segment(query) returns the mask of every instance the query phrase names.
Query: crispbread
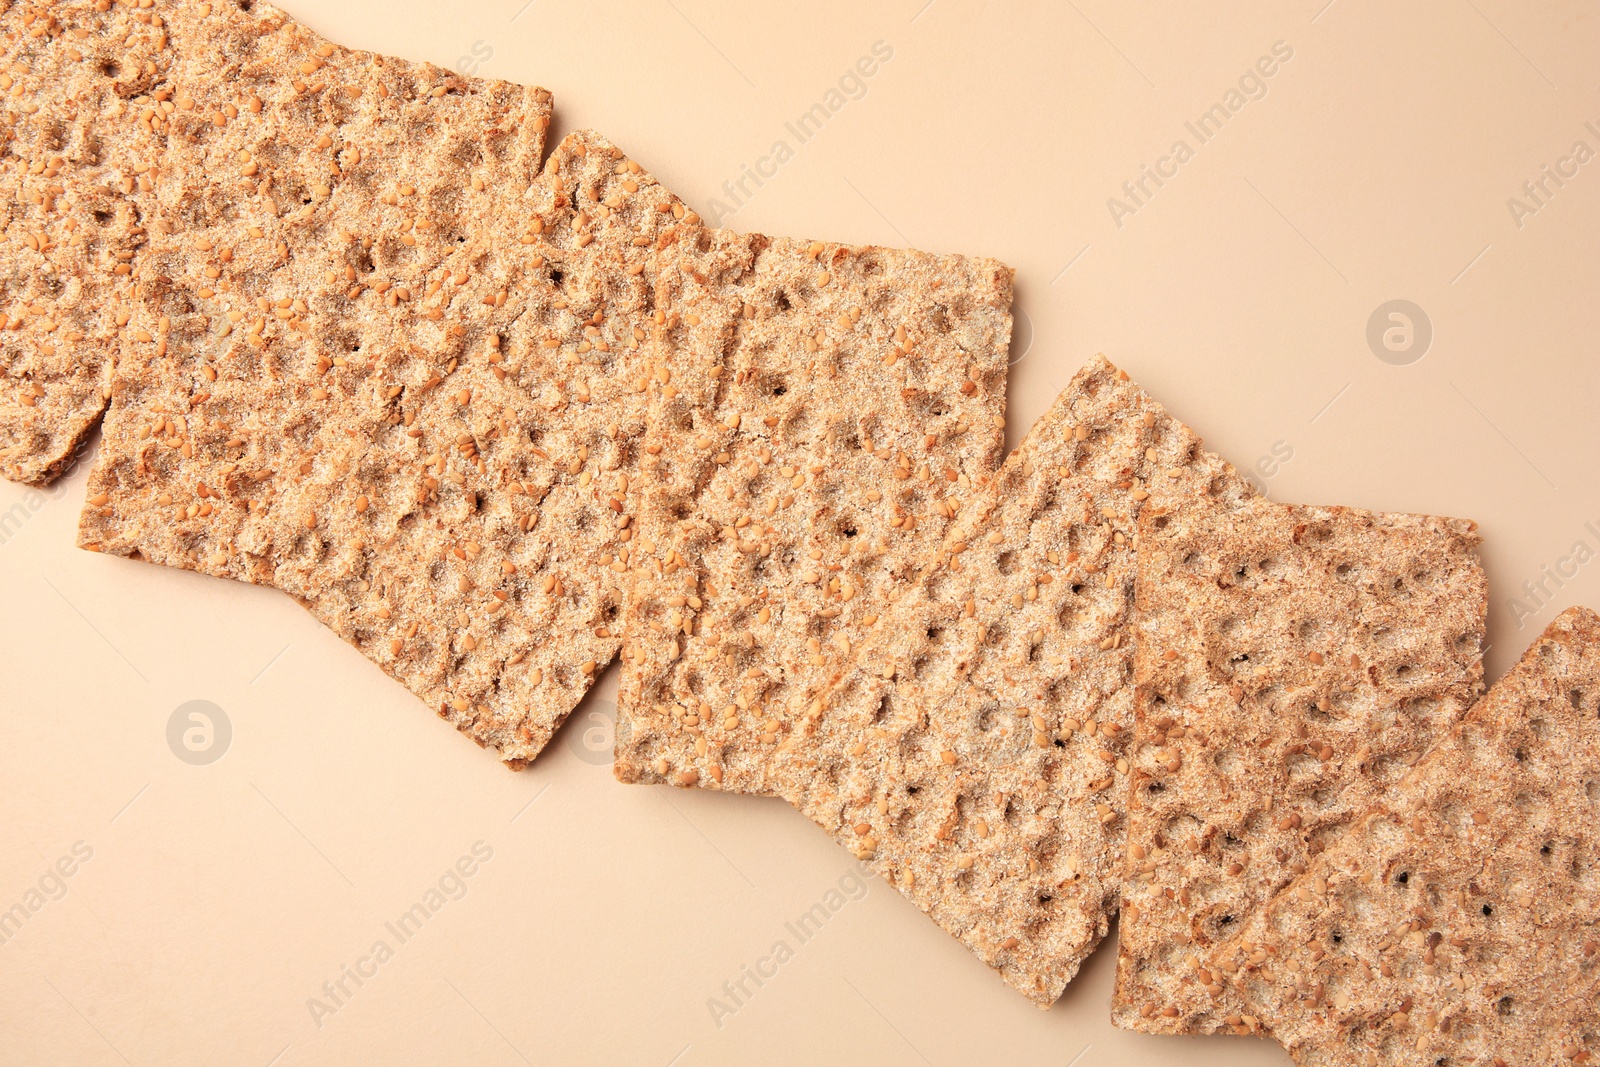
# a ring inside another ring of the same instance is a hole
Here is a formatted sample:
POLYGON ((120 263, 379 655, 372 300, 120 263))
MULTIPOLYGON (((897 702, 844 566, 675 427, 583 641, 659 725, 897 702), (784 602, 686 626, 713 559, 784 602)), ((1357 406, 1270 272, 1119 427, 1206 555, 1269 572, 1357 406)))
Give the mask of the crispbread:
MULTIPOLYGON (((906 604, 918 620, 942 623, 934 638, 948 649, 930 659, 925 630, 896 615, 878 629, 862 658, 872 672, 892 666, 898 678, 917 680, 935 701, 968 684, 1070 722, 1082 738, 1108 740, 1104 732, 1083 727, 1096 722, 1124 730, 1132 726, 1132 693, 1125 684, 1132 654, 1127 627, 1133 592, 1135 522, 1144 508, 1205 493, 1235 503, 1254 495, 1247 480, 1103 356, 1099 355, 1082 368, 1009 459, 992 485, 954 525, 936 565, 922 572, 906 604), (952 629, 962 634, 952 643, 943 631, 952 629)), ((1054 737, 1060 725, 1054 718, 1039 732, 1054 737)))
MULTIPOLYGON (((519 767, 537 753, 616 649, 630 536, 619 524, 651 386, 652 342, 639 340, 653 301, 648 271, 632 272, 655 254, 653 240, 672 230, 674 201, 642 173, 615 174, 621 155, 592 135, 574 135, 558 150, 517 214, 497 208, 522 227, 544 220, 537 242, 486 249, 470 246, 445 258, 435 277, 468 277, 437 319, 405 311, 406 302, 353 309, 343 293, 324 297, 334 348, 313 321, 309 337, 286 330, 257 345, 246 335, 206 341, 206 315, 172 315, 165 356, 159 340, 119 378, 81 534, 85 546, 282 587, 462 730, 519 767), (624 181, 636 186, 627 203, 587 226, 576 225, 574 197, 622 195, 624 181), (357 346, 368 357, 330 365, 327 356, 357 346)), ((184 290, 154 288, 150 301, 158 310, 193 298, 184 290)), ((183 230, 171 255, 181 261, 194 234, 183 230)), ((271 292, 293 291, 284 278, 271 292)))
POLYGON ((1258 499, 1233 504, 1198 496, 1140 515, 1135 633, 1136 715, 1114 1021, 1127 1028, 1180 1033, 1196 1022, 1175 1005, 1201 976, 1189 961, 1246 926, 1456 723, 1482 691, 1481 645, 1488 589, 1475 553, 1475 524, 1461 520, 1276 504, 1258 499))
POLYGON ((282 587, 461 729, 517 766, 534 756, 615 650, 630 534, 619 525, 646 406, 669 389, 654 379, 655 256, 693 215, 601 137, 575 133, 537 173, 549 94, 335 47, 259 4, 174 22, 183 57, 177 75, 185 93, 172 120, 171 166, 188 184, 164 203, 163 227, 139 273, 145 305, 131 328, 80 533, 84 546, 282 587), (239 116, 213 122, 230 102, 239 116))
POLYGON ((675 341, 678 361, 688 367, 713 361, 723 370, 713 408, 651 423, 653 435, 675 434, 684 445, 664 449, 639 514, 645 569, 630 610, 619 700, 618 776, 627 782, 732 775, 728 788, 760 790, 741 751, 799 722, 810 702, 838 676, 894 594, 935 548, 956 513, 991 478, 1002 447, 1012 271, 991 260, 720 233, 698 249, 681 244, 666 277, 686 321, 675 341), (730 758, 698 752, 680 724, 686 709, 694 717, 738 720, 702 739, 730 758), (671 760, 656 742, 659 728, 675 734, 671 760))
POLYGON ((153 185, 162 180, 162 101, 168 95, 167 70, 173 56, 161 18, 167 4, 152 8, 90 0, 44 4, 0 4, 0 200, 0 404, 0 477, 42 486, 60 474, 99 418, 108 398, 119 320, 126 322, 137 252, 145 237, 145 214, 153 185))
POLYGON ((1368 813, 1246 924, 1237 937, 1203 954, 1198 964, 1218 975, 1224 992, 1214 1000, 1191 986, 1178 990, 1174 1004, 1197 1027, 1267 1030, 1308 1067, 1389 1065, 1586 1063, 1600 1056, 1594 1005, 1600 992, 1600 887, 1596 881, 1596 805, 1600 789, 1600 615, 1575 607, 1556 619, 1507 675, 1368 813))
POLYGON ((718 714, 692 721, 681 710, 632 709, 631 738, 619 729, 619 777, 661 775, 649 761, 666 760, 671 780, 782 795, 861 857, 1018 989, 1045 1006, 1053 1002, 1106 930, 1118 886, 1125 762, 1119 759, 1132 726, 1131 647, 1126 639, 1133 584, 1133 522, 1146 502, 1205 492, 1235 502, 1252 494, 1247 482, 1102 356, 1082 369, 989 485, 972 494, 949 529, 943 551, 916 573, 882 614, 836 684, 802 707, 737 709, 731 728, 718 714))
MULTIPOLYGON (((731 313, 744 321, 746 297, 803 304, 795 314, 826 373, 841 356, 824 331, 849 336, 846 299, 808 300, 822 267, 871 273, 915 254, 804 245, 714 232, 596 135, 574 136, 528 188, 548 114, 548 95, 335 48, 262 5, 247 14, 230 7, 180 20, 179 117, 171 165, 190 175, 238 173, 238 184, 199 183, 164 201, 166 234, 142 278, 147 307, 127 331, 130 351, 83 527, 86 546, 283 587, 454 722, 519 766, 535 753, 616 649, 620 607, 635 564, 628 490, 640 476, 696 478, 714 466, 717 449, 696 448, 706 433, 725 434, 717 395, 746 386, 712 338, 731 313), (700 272, 723 256, 750 269, 740 288, 713 292, 700 272), (222 93, 244 102, 242 117, 192 123, 223 108, 222 93), (645 411, 655 405, 653 445, 641 445, 645 411)), ((935 275, 950 288, 930 304, 952 342, 929 344, 933 356, 973 339, 958 331, 969 275, 935 275)), ((779 340, 753 321, 743 328, 748 362, 779 340)), ((1004 364, 1004 336, 973 379, 991 386, 1004 364)), ((998 408, 972 439, 998 449, 1002 418, 998 408)), ((810 418, 841 399, 816 389, 810 418)))

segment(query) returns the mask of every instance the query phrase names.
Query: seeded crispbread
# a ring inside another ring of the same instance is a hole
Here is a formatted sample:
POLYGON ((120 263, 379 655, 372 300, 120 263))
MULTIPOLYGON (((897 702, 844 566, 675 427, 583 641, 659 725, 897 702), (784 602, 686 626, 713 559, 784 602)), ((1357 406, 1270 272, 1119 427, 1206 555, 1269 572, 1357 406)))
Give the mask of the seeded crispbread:
POLYGON ((992 477, 1002 448, 1012 271, 991 260, 718 233, 701 250, 680 245, 679 259, 666 275, 686 318, 675 344, 681 363, 717 362, 722 373, 714 405, 651 431, 678 434, 684 446, 663 451, 639 512, 644 566, 630 610, 620 689, 617 775, 625 781, 725 780, 728 788, 758 792, 765 737, 787 732, 853 655, 899 587, 935 549, 958 508, 992 477), (684 714, 722 723, 707 739, 683 732, 684 714))
POLYGON ((1600 988, 1600 889, 1595 880, 1595 809, 1600 783, 1600 615, 1575 607, 1556 619, 1505 677, 1371 810, 1229 941, 1207 952, 1198 965, 1222 977, 1223 994, 1214 999, 1185 988, 1179 1001, 1196 1027, 1268 1031, 1308 1067, 1388 1065, 1584 1063, 1600 1055, 1594 1007, 1600 988))
POLYGON ((619 768, 665 759, 677 779, 716 785, 714 767, 722 766, 721 788, 783 795, 871 865, 1016 988, 1045 1006, 1052 1003, 1105 932, 1116 896, 1120 863, 1125 742, 1132 728, 1131 649, 1127 637, 1133 582, 1133 522, 1142 507, 1177 494, 1211 493, 1231 501, 1250 496, 1249 483, 1101 356, 1082 368, 990 484, 972 495, 947 532, 944 549, 909 580, 836 683, 812 703, 753 721, 740 709, 731 728, 719 715, 691 723, 683 713, 636 713, 631 740, 619 729, 619 768))
POLYGON ((66 468, 107 404, 119 320, 126 321, 135 257, 144 239, 145 202, 159 176, 164 131, 160 109, 172 54, 161 17, 166 8, 70 0, 56 4, 0 4, 0 183, 0 476, 31 484, 47 484, 66 468))
POLYGON ((179 78, 194 100, 173 115, 172 166, 190 184, 170 201, 140 274, 146 310, 132 326, 80 535, 84 546, 281 587, 461 729, 517 766, 534 756, 614 651, 625 577, 624 482, 655 384, 653 257, 690 213, 601 137, 573 134, 537 173, 549 94, 335 47, 258 3, 248 14, 227 7, 188 26, 179 78))
POLYGON ((1277 504, 1258 499, 1234 504, 1201 496, 1140 515, 1135 633, 1136 712, 1114 1022, 1153 1033, 1187 1031, 1196 1020, 1177 1006, 1201 976, 1190 960, 1232 937, 1283 892, 1457 722, 1482 692, 1481 643, 1487 603, 1486 580, 1475 555, 1476 525, 1464 520, 1277 504))

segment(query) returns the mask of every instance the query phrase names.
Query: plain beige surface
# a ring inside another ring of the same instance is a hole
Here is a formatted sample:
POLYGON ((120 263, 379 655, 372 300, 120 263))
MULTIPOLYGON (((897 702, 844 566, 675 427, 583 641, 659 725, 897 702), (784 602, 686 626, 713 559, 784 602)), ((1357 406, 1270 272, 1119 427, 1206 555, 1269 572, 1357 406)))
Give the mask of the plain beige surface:
MULTIPOLYGON (((545 85, 555 93, 557 131, 597 127, 709 216, 724 202, 734 228, 993 255, 1018 267, 1019 341, 1010 383, 1013 444, 1082 361, 1103 350, 1242 468, 1258 463, 1274 498, 1470 516, 1482 522, 1492 591, 1489 678, 1498 677, 1564 604, 1600 605, 1600 445, 1597 441, 1600 188, 1600 18, 1593 3, 1427 0, 1397 9, 1373 0, 1134 5, 1088 0, 1046 5, 945 1, 765 10, 700 0, 575 4, 343 0, 287 7, 336 41, 545 85), (1425 309, 1432 347, 1409 366, 1379 361, 1365 337, 1373 310, 1397 298, 1425 309), (820 102, 878 41, 893 52, 804 144, 785 126, 820 102), (1279 43, 1293 53, 1258 84, 1204 144, 1188 128, 1279 43), (1116 214, 1106 202, 1157 165, 1176 173, 1116 214), (736 206, 722 187, 768 156, 767 178, 736 206)), ((529 772, 507 773, 281 595, 73 550, 83 471, 53 492, 0 484, 0 910, 23 907, 0 938, 0 1064, 793 1064, 1287 1064, 1270 1043, 1125 1035, 1106 1022, 1113 953, 1102 950, 1051 1012, 1034 1009, 881 882, 852 899, 851 857, 777 802, 614 784, 601 751, 611 676, 529 772), (212 701, 232 724, 230 747, 214 764, 190 765, 168 748, 168 718, 189 700, 212 701), (387 928, 445 878, 438 909, 403 943, 387 928), (776 972, 737 1005, 723 990, 749 966, 776 972), (820 902, 829 920, 804 944, 786 925, 820 902), (335 1002, 322 988, 358 965, 370 974, 335 1002), (466 876, 443 877, 478 844, 493 855, 466 876)))

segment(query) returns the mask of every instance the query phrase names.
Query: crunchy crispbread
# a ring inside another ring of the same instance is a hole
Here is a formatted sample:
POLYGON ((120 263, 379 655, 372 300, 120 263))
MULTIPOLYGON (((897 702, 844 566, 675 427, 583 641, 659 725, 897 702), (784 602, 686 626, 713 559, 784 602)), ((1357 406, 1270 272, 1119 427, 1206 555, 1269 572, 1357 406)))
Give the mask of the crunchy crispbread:
POLYGON ((517 766, 534 756, 615 650, 630 536, 621 521, 646 406, 673 388, 656 381, 654 258, 691 213, 601 137, 573 134, 538 173, 549 94, 335 47, 259 3, 248 14, 229 7, 178 26, 184 92, 172 124, 171 165, 190 184, 164 203, 165 229, 140 268, 144 316, 131 324, 80 535, 84 546, 277 586, 290 593, 458 727, 517 766))
POLYGON ((1575 607, 1556 619, 1503 679, 1382 800, 1228 941, 1202 954, 1197 961, 1223 989, 1214 997, 1191 985, 1175 991, 1179 1014, 1198 1028, 1268 1031, 1307 1067, 1342 1067, 1590 1063, 1600 1054, 1594 1005, 1600 992, 1600 887, 1596 881, 1596 806, 1600 786, 1600 615, 1575 607))
POLYGON ((166 74, 173 55, 161 17, 169 6, 145 7, 89 0, 45 4, 0 3, 0 358, 0 477, 43 485, 61 473, 100 417, 107 401, 120 324, 127 321, 136 256, 145 238, 147 202, 156 183, 163 182, 164 102, 171 93, 166 74))
MULTIPOLYGON (((911 255, 716 234, 598 136, 573 136, 529 187, 548 113, 548 95, 335 48, 262 5, 247 14, 228 7, 179 21, 181 86, 227 86, 180 99, 172 165, 191 175, 239 172, 237 184, 197 183, 165 201, 164 237, 141 276, 146 306, 128 331, 130 349, 84 523, 84 545, 283 587, 459 726, 518 765, 532 757, 616 649, 621 603, 638 563, 629 492, 644 472, 665 484, 712 469, 720 452, 701 441, 729 433, 718 396, 750 391, 747 369, 714 342, 731 315, 741 320, 751 369, 780 341, 745 298, 802 305, 783 327, 802 326, 820 375, 857 354, 850 344, 849 294, 811 301, 836 272, 872 273, 911 255), (211 125, 181 119, 214 115, 223 92, 247 103, 242 114, 211 125), (742 286, 714 291, 702 270, 748 268, 742 286), (651 406, 657 431, 647 445, 641 429, 651 406), (286 88, 274 80, 285 69, 301 72, 286 88)), ((943 338, 928 346, 934 356, 971 339, 945 311, 975 298, 967 276, 950 271, 931 280, 949 287, 931 305, 943 338)), ((989 387, 1004 364, 1004 337, 974 378, 989 387)), ((999 409, 968 439, 999 448, 999 409)), ((852 394, 814 389, 809 419, 852 394)), ((921 398, 898 380, 901 415, 921 398)))
POLYGON ((687 319, 675 345, 681 363, 717 362, 723 372, 714 405, 686 421, 652 423, 652 433, 678 435, 684 447, 665 449, 639 514, 644 566, 630 611, 619 700, 618 776, 627 782, 732 775, 728 788, 755 789, 736 750, 762 751, 762 736, 788 731, 855 653, 900 585, 934 551, 957 512, 992 476, 1002 447, 1012 271, 990 260, 717 233, 704 249, 683 248, 667 279, 687 319), (685 715, 725 725, 698 739, 681 732, 685 715), (673 733, 671 760, 654 739, 659 728, 673 733), (704 751, 714 739, 730 765, 704 751))
POLYGON ((880 617, 837 682, 802 706, 702 711, 685 702, 632 709, 631 736, 619 729, 619 774, 782 795, 862 858, 1018 989, 1045 1006, 1053 1002, 1106 930, 1118 887, 1126 763, 1121 757, 1133 723, 1128 625, 1133 593, 1133 524, 1142 507, 1175 495, 1209 493, 1234 502, 1252 494, 1247 482, 1102 356, 1082 369, 995 477, 960 509, 936 558, 928 560, 880 617))
MULTIPOLYGON (((283 587, 456 726, 519 767, 537 753, 616 649, 631 534, 622 524, 646 404, 662 390, 652 374, 654 342, 642 340, 654 299, 648 270, 633 270, 654 256, 654 241, 675 227, 674 201, 616 152, 594 136, 574 134, 557 152, 514 219, 520 228, 543 222, 537 241, 507 251, 466 246, 429 273, 457 291, 415 313, 370 295, 325 294, 333 346, 313 322, 309 338, 290 326, 257 344, 249 335, 206 341, 217 328, 204 314, 171 315, 169 328, 119 378, 81 534, 85 546, 283 587), (582 225, 576 198, 599 204, 622 195, 628 202, 582 225)), ((150 299, 157 309, 191 299, 189 292, 155 290, 150 299)))
POLYGON ((1219 976, 1191 962, 1250 924, 1456 723, 1482 692, 1481 652, 1488 596, 1473 523, 1462 520, 1277 504, 1258 499, 1235 504, 1200 496, 1140 515, 1135 631, 1136 711, 1114 1021, 1127 1028, 1180 1033, 1196 1023, 1179 1005, 1195 985, 1220 988, 1219 976))

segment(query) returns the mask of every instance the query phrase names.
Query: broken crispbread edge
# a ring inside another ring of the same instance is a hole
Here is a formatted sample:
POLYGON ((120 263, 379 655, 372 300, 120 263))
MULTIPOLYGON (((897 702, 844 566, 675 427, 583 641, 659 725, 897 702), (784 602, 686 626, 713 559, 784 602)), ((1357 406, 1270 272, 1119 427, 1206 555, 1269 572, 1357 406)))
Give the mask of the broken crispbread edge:
POLYGON ((1573 607, 1553 621, 1506 676, 1358 822, 1231 940, 1208 951, 1200 964, 1227 978, 1220 998, 1202 1004, 1186 993, 1176 1006, 1206 1028, 1271 1034, 1307 1067, 1365 1067, 1375 1063, 1430 1067, 1440 1062, 1494 1064, 1591 1062, 1599 1054, 1594 1003, 1600 988, 1600 890, 1593 881, 1595 807, 1600 775, 1600 615, 1573 607))
POLYGON ((0 11, 0 66, 6 73, 6 90, 0 102, 0 296, 0 477, 37 486, 47 485, 72 466, 107 404, 119 329, 127 313, 155 184, 162 181, 166 130, 159 104, 170 88, 166 77, 174 54, 160 20, 171 4, 135 12, 129 5, 67 0, 44 7, 6 3, 0 11))
MULTIPOLYGON (((1206 497, 1143 513, 1140 520, 1135 666, 1136 713, 1114 1022, 1126 1028, 1181 1033, 1197 1023, 1177 1007, 1198 976, 1192 960, 1248 923, 1456 724, 1482 691, 1481 645, 1488 587, 1476 555, 1476 524, 1464 520, 1278 504, 1258 499, 1232 505, 1206 497)), ((1210 989, 1223 985, 1213 971, 1210 989)))
POLYGON ((783 796, 889 881, 1017 989, 1044 1007, 1052 1004, 1105 933, 1119 888, 1126 741, 1132 728, 1131 643, 1126 639, 1133 595, 1133 522, 1146 503, 1207 491, 1233 501, 1252 495, 1248 483, 1109 361, 1100 356, 1082 369, 988 485, 963 500, 938 552, 897 584, 860 650, 831 683, 805 703, 748 726, 744 707, 728 721, 678 704, 676 715, 634 710, 631 737, 619 728, 619 774, 783 796))

